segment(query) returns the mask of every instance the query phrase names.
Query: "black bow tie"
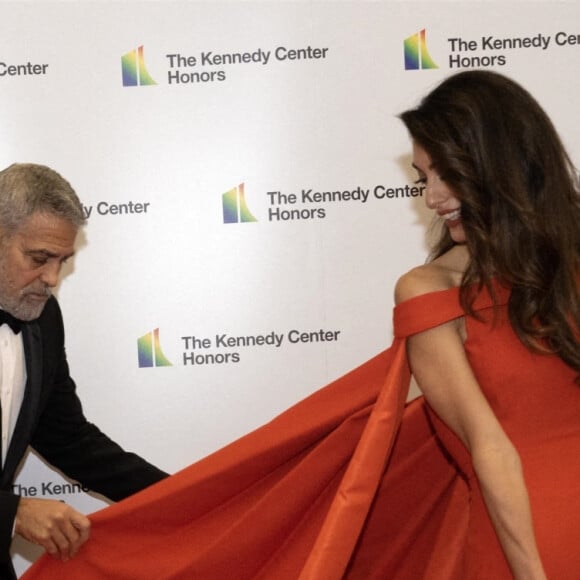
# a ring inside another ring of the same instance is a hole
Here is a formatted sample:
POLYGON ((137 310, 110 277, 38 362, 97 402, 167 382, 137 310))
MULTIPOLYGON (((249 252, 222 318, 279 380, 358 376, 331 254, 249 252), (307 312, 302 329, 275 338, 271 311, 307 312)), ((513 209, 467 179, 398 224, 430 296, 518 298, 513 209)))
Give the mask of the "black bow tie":
POLYGON ((8 324, 14 333, 14 334, 18 334, 21 330, 23 322, 17 319, 6 311, 0 310, 0 327, 4 324, 8 324))

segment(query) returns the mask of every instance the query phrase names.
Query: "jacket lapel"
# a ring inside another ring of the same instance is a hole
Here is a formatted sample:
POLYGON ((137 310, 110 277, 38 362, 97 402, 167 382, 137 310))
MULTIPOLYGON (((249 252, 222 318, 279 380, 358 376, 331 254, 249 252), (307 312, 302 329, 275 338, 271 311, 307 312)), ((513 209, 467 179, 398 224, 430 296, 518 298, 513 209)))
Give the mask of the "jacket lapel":
POLYGON ((6 459, 2 479, 12 478, 29 444, 36 421, 41 391, 42 363, 42 340, 39 325, 35 322, 31 322, 24 325, 22 329, 22 335, 27 375, 24 398, 6 459))

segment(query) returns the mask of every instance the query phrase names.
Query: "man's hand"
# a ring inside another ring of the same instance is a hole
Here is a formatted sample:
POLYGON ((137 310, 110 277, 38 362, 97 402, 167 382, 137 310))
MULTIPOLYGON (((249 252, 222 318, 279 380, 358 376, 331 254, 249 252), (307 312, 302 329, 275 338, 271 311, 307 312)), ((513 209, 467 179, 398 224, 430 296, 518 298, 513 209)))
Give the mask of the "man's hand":
POLYGON ((59 501, 42 499, 20 498, 15 520, 15 532, 29 541, 42 546, 48 553, 61 560, 66 561, 75 556, 82 544, 90 537, 90 522, 88 518, 68 505, 59 501))

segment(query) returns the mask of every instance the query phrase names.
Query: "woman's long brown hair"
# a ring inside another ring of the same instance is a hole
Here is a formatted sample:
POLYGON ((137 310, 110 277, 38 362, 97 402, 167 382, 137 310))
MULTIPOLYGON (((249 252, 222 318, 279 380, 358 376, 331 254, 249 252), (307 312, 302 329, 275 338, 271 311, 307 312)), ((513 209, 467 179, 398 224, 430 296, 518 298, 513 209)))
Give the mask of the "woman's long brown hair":
MULTIPOLYGON (((522 343, 534 351, 555 353, 580 374, 579 332, 580 328, 580 191, 578 175, 550 119, 533 97, 518 84, 502 75, 487 71, 466 71, 448 78, 423 99, 418 108, 404 112, 401 116, 412 138, 428 152, 436 169, 461 201, 461 215, 471 259, 461 284, 461 301, 467 313, 473 314, 474 288, 486 287, 493 295, 492 278, 512 288, 508 309, 511 323, 522 343)), ((432 254, 432 258, 443 255, 454 243, 445 229, 432 254)))

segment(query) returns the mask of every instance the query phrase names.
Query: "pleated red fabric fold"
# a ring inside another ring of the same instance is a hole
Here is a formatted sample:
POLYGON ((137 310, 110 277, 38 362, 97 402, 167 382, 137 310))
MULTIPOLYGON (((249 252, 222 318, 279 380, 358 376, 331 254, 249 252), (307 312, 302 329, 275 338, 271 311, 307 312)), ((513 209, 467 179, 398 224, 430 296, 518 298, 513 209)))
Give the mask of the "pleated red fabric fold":
POLYGON ((392 357, 385 381, 371 412, 353 455, 307 561, 299 576, 300 580, 330 580, 343 577, 345 571, 372 503, 395 439, 402 416, 404 406, 408 393, 410 374, 406 360, 405 345, 403 341, 396 340, 391 348, 392 357))
MULTIPOLYGON (((312 548, 326 518, 339 516, 341 531, 330 534, 333 544, 354 545, 380 477, 389 447, 384 440, 378 445, 377 434, 365 436, 359 455, 355 451, 365 430, 369 433, 369 418, 381 389, 385 387, 385 406, 390 408, 392 399, 398 400, 398 411, 388 410, 390 428, 383 426, 380 437, 390 431, 395 432, 401 417, 408 375, 404 353, 404 343, 400 342, 397 348, 391 348, 293 407, 266 425, 151 488, 92 515, 92 536, 77 558, 64 564, 43 556, 26 574, 24 578, 108 578, 112 579, 191 578, 221 579, 232 576, 238 579, 264 577, 296 579, 311 553, 310 567, 320 560, 312 548), (338 510, 333 502, 350 461, 361 463, 356 472, 365 479, 379 447, 381 457, 370 480, 359 483, 351 475, 338 496, 356 499, 356 507, 350 507, 350 499, 338 510), (365 442, 374 439, 370 456, 365 442), (387 389, 386 376, 393 376, 392 383, 387 389), (342 515, 345 506, 351 515, 342 515)), ((328 542, 329 534, 325 531, 320 542, 328 542)), ((349 562, 346 554, 341 568, 349 562)))
MULTIPOLYGON (((76 558, 64 564, 45 555, 22 576, 26 580, 153 580, 221 580, 232 578, 239 580, 350 580, 434 578, 438 580, 459 580, 468 516, 467 485, 437 442, 422 398, 405 405, 410 380, 403 329, 391 347, 304 400, 260 428, 143 492, 91 515, 93 533, 76 558)), ((425 311, 433 318, 432 307, 425 311)))

